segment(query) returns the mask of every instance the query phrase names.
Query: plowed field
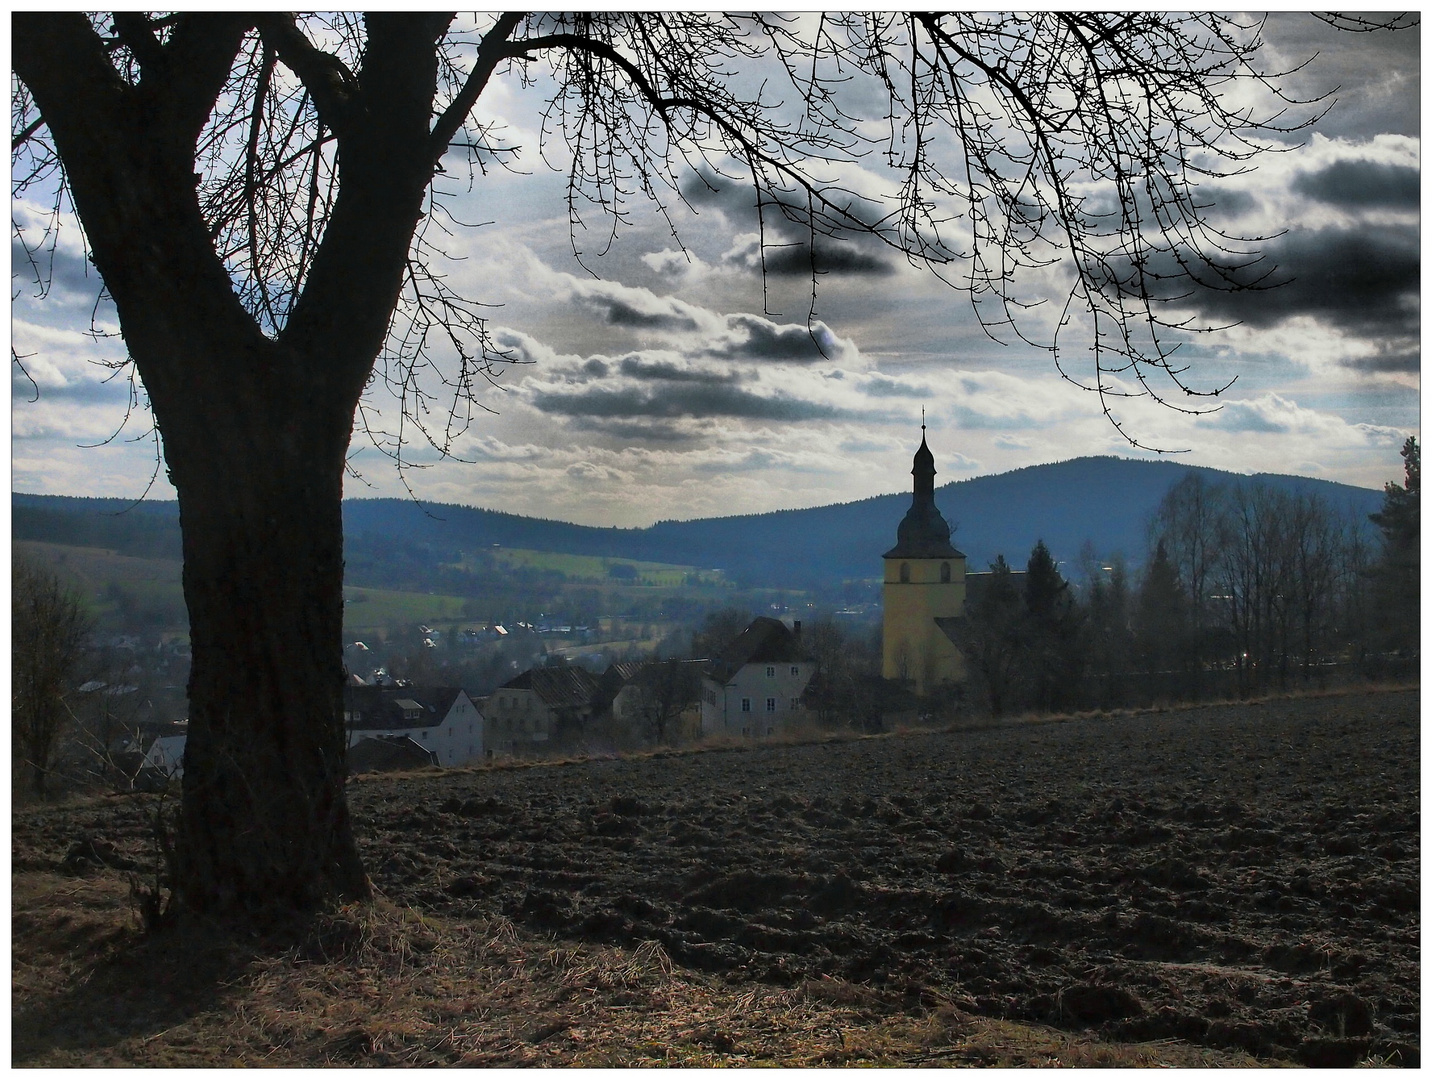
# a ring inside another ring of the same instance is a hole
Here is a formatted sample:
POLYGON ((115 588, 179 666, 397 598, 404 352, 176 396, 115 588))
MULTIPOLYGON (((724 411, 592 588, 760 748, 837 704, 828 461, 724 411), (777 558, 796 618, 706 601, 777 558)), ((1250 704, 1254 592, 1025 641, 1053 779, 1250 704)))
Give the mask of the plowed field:
MULTIPOLYGON (((442 774, 357 779, 350 794, 375 886, 396 902, 456 918, 498 915, 562 938, 618 943, 658 941, 675 962, 737 980, 784 984, 827 974, 904 993, 911 1005, 954 999, 967 1012, 1083 1030, 1124 1041, 1170 1039, 1335 1067, 1379 1056, 1414 1065, 1419 1053, 1419 723, 1416 691, 1276 701, 1049 723, 1013 723, 963 731, 442 774)), ((132 804, 16 813, 15 868, 57 869, 78 838, 101 838, 135 861, 149 848, 145 808, 132 804)))

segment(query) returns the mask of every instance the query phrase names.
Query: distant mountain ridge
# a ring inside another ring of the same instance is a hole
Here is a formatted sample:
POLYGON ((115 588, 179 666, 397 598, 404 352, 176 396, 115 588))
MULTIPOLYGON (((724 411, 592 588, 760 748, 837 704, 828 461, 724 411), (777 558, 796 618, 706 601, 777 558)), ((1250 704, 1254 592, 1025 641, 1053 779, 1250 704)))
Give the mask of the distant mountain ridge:
MULTIPOLYGON (((440 563, 495 546, 719 568, 744 585, 806 587, 881 576, 880 555, 894 543, 896 528, 912 497, 906 492, 814 508, 685 521, 662 521, 646 528, 604 528, 540 519, 454 504, 420 504, 397 498, 345 500, 343 507, 350 570, 381 565, 383 559, 440 563)), ((1086 539, 1102 558, 1120 552, 1134 565, 1144 561, 1147 522, 1169 487, 1189 473, 1200 473, 1211 483, 1249 480, 1284 489, 1315 493, 1368 528, 1367 515, 1381 508, 1382 492, 1313 478, 1267 474, 1248 477, 1175 462, 1103 457, 1086 457, 949 483, 936 489, 936 503, 951 526, 953 544, 968 556, 970 569, 984 569, 1000 553, 1014 566, 1022 565, 1036 541, 1043 539, 1055 557, 1072 565, 1086 539)), ((109 547, 131 554, 179 556, 178 503, 16 494, 12 495, 12 537, 109 547)))

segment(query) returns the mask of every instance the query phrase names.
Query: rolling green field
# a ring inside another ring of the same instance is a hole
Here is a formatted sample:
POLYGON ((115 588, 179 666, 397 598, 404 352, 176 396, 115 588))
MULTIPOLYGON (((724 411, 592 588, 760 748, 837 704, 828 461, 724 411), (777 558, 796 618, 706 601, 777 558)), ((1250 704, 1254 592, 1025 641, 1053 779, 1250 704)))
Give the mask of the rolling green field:
POLYGON ((112 550, 30 541, 16 541, 14 553, 53 571, 77 590, 85 607, 100 631, 113 632, 133 629, 137 624, 165 633, 185 630, 188 624, 181 582, 182 565, 179 560, 142 558, 118 554, 112 550))
POLYGON ((637 575, 629 584, 639 587, 669 588, 696 583, 707 586, 725 586, 726 582, 722 571, 691 566, 592 556, 565 554, 513 548, 493 548, 487 553, 500 564, 516 568, 557 571, 567 576, 570 581, 586 583, 604 583, 612 581, 611 568, 618 565, 632 567, 637 575), (696 581, 688 581, 693 574, 696 581))
POLYGON ((84 592, 101 591, 109 582, 117 580, 136 585, 143 583, 179 586, 181 579, 181 562, 176 559, 153 559, 122 555, 107 549, 74 546, 33 541, 16 541, 13 546, 16 553, 63 574, 84 592))
MULTIPOLYGON (((78 590, 83 602, 101 631, 133 630, 136 622, 164 632, 183 631, 187 625, 179 560, 136 558, 101 549, 20 540, 14 544, 16 553, 56 572, 78 590)), ((464 598, 416 592, 345 587, 345 631, 361 633, 418 623, 464 619, 464 598)))
MULTIPOLYGON (((99 631, 110 633, 146 629, 168 634, 183 634, 187 629, 179 560, 132 557, 111 550, 31 541, 15 541, 14 552, 56 572, 78 590, 99 631)), ((493 549, 493 554, 503 566, 558 571, 568 576, 567 584, 556 586, 563 594, 579 590, 589 596, 593 611, 616 615, 639 605, 648 610, 672 596, 721 602, 732 593, 732 585, 719 572, 686 566, 515 549, 493 549), (613 579, 608 571, 614 563, 633 567, 635 579, 613 579)), ((345 636, 361 637, 421 623, 450 629, 458 625, 484 621, 461 596, 345 585, 345 636)), ((798 594, 755 589, 747 598, 759 605, 798 594)), ((663 621, 653 612, 642 621, 663 621)), ((526 616, 535 619, 540 613, 535 609, 526 616)))
POLYGON ((416 623, 430 624, 440 622, 447 623, 464 619, 465 598, 437 594, 359 587, 345 586, 344 635, 360 635, 416 623))

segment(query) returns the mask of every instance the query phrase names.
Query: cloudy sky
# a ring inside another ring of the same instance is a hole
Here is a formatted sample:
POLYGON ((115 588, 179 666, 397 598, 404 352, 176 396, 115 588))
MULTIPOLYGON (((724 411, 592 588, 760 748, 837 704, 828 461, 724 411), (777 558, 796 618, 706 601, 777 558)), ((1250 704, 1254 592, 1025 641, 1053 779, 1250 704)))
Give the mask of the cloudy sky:
MULTIPOLYGON (((513 78, 490 87, 481 107, 522 150, 517 174, 499 172, 455 189, 449 201, 455 220, 490 223, 456 230, 446 242, 448 284, 488 305, 493 339, 517 362, 502 371, 447 462, 414 446, 408 481, 419 497, 591 524, 622 525, 826 504, 906 489, 923 407, 942 482, 1097 453, 1142 457, 1103 417, 1097 396, 1060 378, 1049 354, 1022 343, 993 341, 980 329, 966 297, 885 250, 866 244, 819 247, 822 274, 812 320, 808 252, 800 246, 770 248, 763 282, 750 192, 728 183, 715 192, 688 176, 689 207, 675 206, 670 222, 638 210, 608 245, 610 223, 589 218, 590 231, 571 236, 562 179, 536 157, 542 88, 524 89, 513 78)), ((1419 31, 1341 35, 1305 15, 1279 14, 1267 26, 1271 66, 1291 67, 1313 56, 1285 85, 1305 98, 1340 88, 1328 114, 1252 172, 1218 182, 1212 220, 1231 233, 1262 236, 1282 287, 1270 291, 1198 294, 1182 302, 1185 313, 1230 328, 1181 345, 1190 385, 1211 390, 1237 378, 1215 412, 1193 417, 1136 400, 1119 403, 1119 418, 1140 443, 1183 453, 1179 460, 1240 472, 1281 471, 1376 487, 1399 474, 1401 441, 1419 431, 1419 31)), ((101 365, 124 357, 122 342, 90 333, 117 329, 69 228, 47 297, 39 301, 16 261, 12 336, 29 372, 13 377, 12 481, 15 491, 138 496, 154 470, 154 448, 142 410, 122 427, 131 388, 101 365)), ((355 435, 349 496, 402 495, 401 479, 360 433, 355 435)), ((376 387, 368 403, 378 427, 393 417, 393 406, 376 387)), ((1036 307, 1027 318, 1036 338, 1057 316, 1036 307)), ((1056 282, 1058 269, 1025 280, 1026 296, 1056 282)), ((1077 350, 1062 357, 1071 377, 1088 380, 1077 350)), ((32 207, 14 208, 22 228, 32 222, 32 207)), ((174 497, 161 477, 153 495, 174 497)))

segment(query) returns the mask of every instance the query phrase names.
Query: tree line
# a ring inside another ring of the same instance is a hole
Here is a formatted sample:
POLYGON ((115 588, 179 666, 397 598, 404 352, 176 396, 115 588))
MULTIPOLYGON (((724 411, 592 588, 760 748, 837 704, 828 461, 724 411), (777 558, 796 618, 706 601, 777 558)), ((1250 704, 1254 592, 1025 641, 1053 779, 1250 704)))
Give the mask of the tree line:
MULTIPOLYGON (((1120 556, 1103 563, 1087 541, 1077 560, 1080 580, 1068 578, 1042 539, 1019 571, 999 555, 986 573, 969 577, 965 616, 947 628, 966 662, 966 681, 943 686, 923 701, 882 674, 880 635, 855 630, 826 615, 806 625, 802 644, 818 671, 804 697, 818 727, 879 730, 894 716, 931 719, 978 713, 1048 712, 1246 696, 1357 679, 1415 677, 1419 640, 1420 449, 1415 437, 1403 445, 1404 480, 1385 484, 1383 508, 1369 517, 1383 535, 1379 547, 1355 512, 1338 510, 1319 494, 1248 480, 1213 481, 1193 472, 1171 486, 1148 521, 1149 554, 1141 572, 1132 574, 1120 556)), ((689 656, 713 657, 747 625, 751 613, 731 607, 709 614, 692 639, 689 656)))
POLYGON ((1171 487, 1149 522, 1150 557, 1136 578, 1118 558, 1105 566, 1084 550, 1082 590, 1064 577, 1043 541, 1036 544, 1021 575, 998 557, 955 635, 969 668, 969 682, 945 693, 1000 714, 1019 709, 1046 711, 1249 694, 1325 684, 1333 672, 1373 677, 1411 674, 1418 649, 1420 451, 1415 437, 1403 444, 1404 482, 1386 484, 1383 510, 1370 516, 1383 535, 1380 552, 1356 517, 1339 512, 1316 494, 1279 489, 1257 481, 1212 482, 1192 473, 1171 487))

